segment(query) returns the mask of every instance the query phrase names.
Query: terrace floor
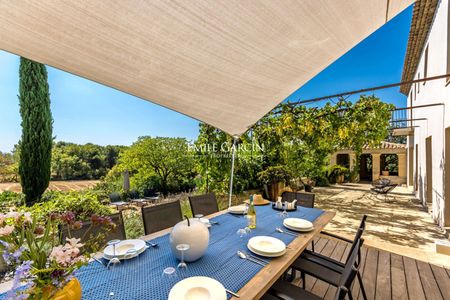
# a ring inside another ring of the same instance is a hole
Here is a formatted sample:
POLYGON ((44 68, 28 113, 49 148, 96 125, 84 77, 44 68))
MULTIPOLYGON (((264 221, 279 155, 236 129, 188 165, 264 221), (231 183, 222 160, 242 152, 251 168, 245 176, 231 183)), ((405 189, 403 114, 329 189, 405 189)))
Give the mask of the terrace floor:
POLYGON ((419 203, 408 188, 397 187, 386 202, 383 195, 377 197, 370 192, 370 184, 345 184, 326 187, 318 187, 314 189, 316 196, 316 206, 328 210, 336 211, 336 216, 326 228, 326 230, 349 238, 353 237, 359 224, 362 214, 368 214, 367 227, 364 234, 365 244, 377 248, 450 268, 450 256, 435 253, 435 247, 434 240, 439 239, 445 239, 445 234, 434 222, 431 216, 419 203))
MULTIPOLYGON (((368 299, 394 300, 405 299, 417 300, 428 299, 450 299, 450 269, 441 267, 408 257, 367 246, 363 246, 362 253, 362 262, 361 267, 364 285, 368 299)), ((350 249, 350 245, 341 241, 322 237, 316 238, 315 247, 316 251, 343 262, 347 256, 350 249)), ((306 289, 317 295, 326 299, 334 299, 336 288, 312 277, 306 275, 306 289)), ((359 284, 356 280, 353 286, 352 291, 354 299, 362 299, 359 288, 359 284)), ((301 279, 295 279, 294 284, 301 286, 301 279)))

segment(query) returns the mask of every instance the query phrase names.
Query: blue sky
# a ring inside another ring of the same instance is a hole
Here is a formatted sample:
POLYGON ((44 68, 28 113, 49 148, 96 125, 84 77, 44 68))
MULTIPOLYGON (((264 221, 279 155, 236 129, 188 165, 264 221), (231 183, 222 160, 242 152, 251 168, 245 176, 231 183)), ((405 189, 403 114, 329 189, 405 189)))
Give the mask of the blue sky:
MULTIPOLYGON (((185 137, 194 140, 198 134, 198 122, 181 114, 88 80, 48 67, 52 114, 54 119, 53 133, 57 141, 66 141, 84 144, 90 142, 102 145, 112 144, 129 145, 140 136, 148 135, 155 136, 185 137)), ((292 101, 311 98, 368 87, 392 83, 400 81, 407 42, 412 12, 411 7, 374 33, 292 94, 288 99, 292 101)), ((19 57, 0 50, 0 151, 9 152, 20 138, 21 133, 19 109, 17 96, 18 92, 18 77, 19 57)), ((375 92, 383 101, 393 103, 399 107, 406 106, 406 97, 399 93, 399 87, 375 92)), ((357 99, 356 95, 349 99, 357 99)))

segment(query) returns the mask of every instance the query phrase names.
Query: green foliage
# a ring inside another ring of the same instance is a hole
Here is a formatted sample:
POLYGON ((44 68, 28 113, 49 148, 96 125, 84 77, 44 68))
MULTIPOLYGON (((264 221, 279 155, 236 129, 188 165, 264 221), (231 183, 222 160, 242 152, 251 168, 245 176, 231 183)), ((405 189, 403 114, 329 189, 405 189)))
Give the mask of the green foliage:
POLYGON ((50 109, 50 100, 49 87, 47 81, 47 72, 45 66, 27 59, 21 57, 19 75, 20 78, 19 89, 20 113, 22 118, 22 133, 20 151, 21 149, 19 171, 23 193, 25 194, 27 206, 40 199, 48 186, 50 178, 52 140, 52 124, 53 122, 50 109))
POLYGON ((330 166, 327 171, 327 177, 330 183, 336 183, 339 176, 343 176, 348 178, 348 177, 350 173, 349 169, 339 165, 332 165, 334 166, 330 166))
POLYGON ((16 206, 23 205, 24 203, 24 195, 20 193, 16 193, 11 191, 5 191, 0 193, 0 212, 4 212, 8 211, 10 207, 14 207, 16 206))
POLYGON ((267 184, 271 184, 281 182, 285 182, 283 183, 289 182, 292 176, 288 170, 283 166, 278 165, 280 166, 271 166, 265 169, 265 170, 258 173, 258 177, 261 182, 267 184))
POLYGON ((80 220, 88 220, 92 214, 103 215, 110 215, 115 211, 111 207, 107 206, 102 203, 103 199, 102 195, 94 191, 89 190, 82 192, 58 192, 54 191, 45 193, 42 198, 43 202, 38 203, 26 209, 39 219, 45 219, 52 212, 62 213, 68 211, 73 212, 80 220))
POLYGON ((127 148, 124 146, 100 146, 89 143, 84 145, 64 142, 59 142, 53 145, 52 164, 52 178, 59 180, 82 179, 98 179, 106 175, 111 168, 116 164, 120 152, 127 148))
POLYGON ((3 182, 17 182, 19 177, 18 176, 18 163, 15 159, 13 154, 9 153, 4 153, 0 152, 0 183, 3 182))
POLYGON ((108 175, 107 181, 117 181, 122 175, 123 171, 128 170, 130 174, 131 189, 146 188, 154 188, 160 191, 164 194, 190 189, 194 186, 193 181, 195 174, 193 153, 188 150, 188 143, 185 138, 151 137, 140 137, 133 145, 121 153, 117 164, 108 175))

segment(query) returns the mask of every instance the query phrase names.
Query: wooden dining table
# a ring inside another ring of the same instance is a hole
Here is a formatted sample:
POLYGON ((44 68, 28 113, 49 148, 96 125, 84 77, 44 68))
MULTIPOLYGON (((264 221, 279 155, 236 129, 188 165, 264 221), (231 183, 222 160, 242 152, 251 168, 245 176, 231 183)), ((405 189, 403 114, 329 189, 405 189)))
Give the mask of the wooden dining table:
MULTIPOLYGON (((282 256, 273 260, 263 268, 243 287, 239 291, 235 291, 240 297, 240 299, 260 299, 268 290, 282 275, 300 255, 313 240, 335 216, 335 212, 326 211, 313 222, 314 226, 313 230, 309 232, 300 234, 293 241, 287 245, 286 253, 282 256)), ((169 228, 141 237, 144 240, 150 240, 161 236, 170 232, 173 228, 169 228)), ((206 216, 206 218, 212 218, 227 213, 227 210, 223 210, 216 213, 206 216)), ((239 299, 235 297, 232 297, 233 300, 239 299)))

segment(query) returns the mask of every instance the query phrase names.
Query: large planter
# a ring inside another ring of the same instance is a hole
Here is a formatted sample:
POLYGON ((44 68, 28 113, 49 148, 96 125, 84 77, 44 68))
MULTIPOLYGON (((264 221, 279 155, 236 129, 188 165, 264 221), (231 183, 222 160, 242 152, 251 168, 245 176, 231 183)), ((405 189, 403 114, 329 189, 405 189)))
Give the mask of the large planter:
POLYGON ((340 176, 339 174, 336 178, 336 183, 341 184, 344 182, 344 176, 342 173, 340 176))
POLYGON ((276 182, 278 183, 274 183, 268 184, 269 201, 270 200, 274 202, 277 201, 277 196, 278 198, 279 193, 285 186, 286 185, 282 182, 276 182))
POLYGON ((382 175, 385 176, 389 176, 389 171, 382 171, 382 175))
MULTIPOLYGON (((82 290, 80 282, 76 278, 72 278, 65 286, 54 294, 50 299, 53 300, 81 300, 82 296, 82 290)), ((52 294, 53 289, 49 287, 48 289, 44 289, 44 293, 43 298, 46 299, 52 294)))

